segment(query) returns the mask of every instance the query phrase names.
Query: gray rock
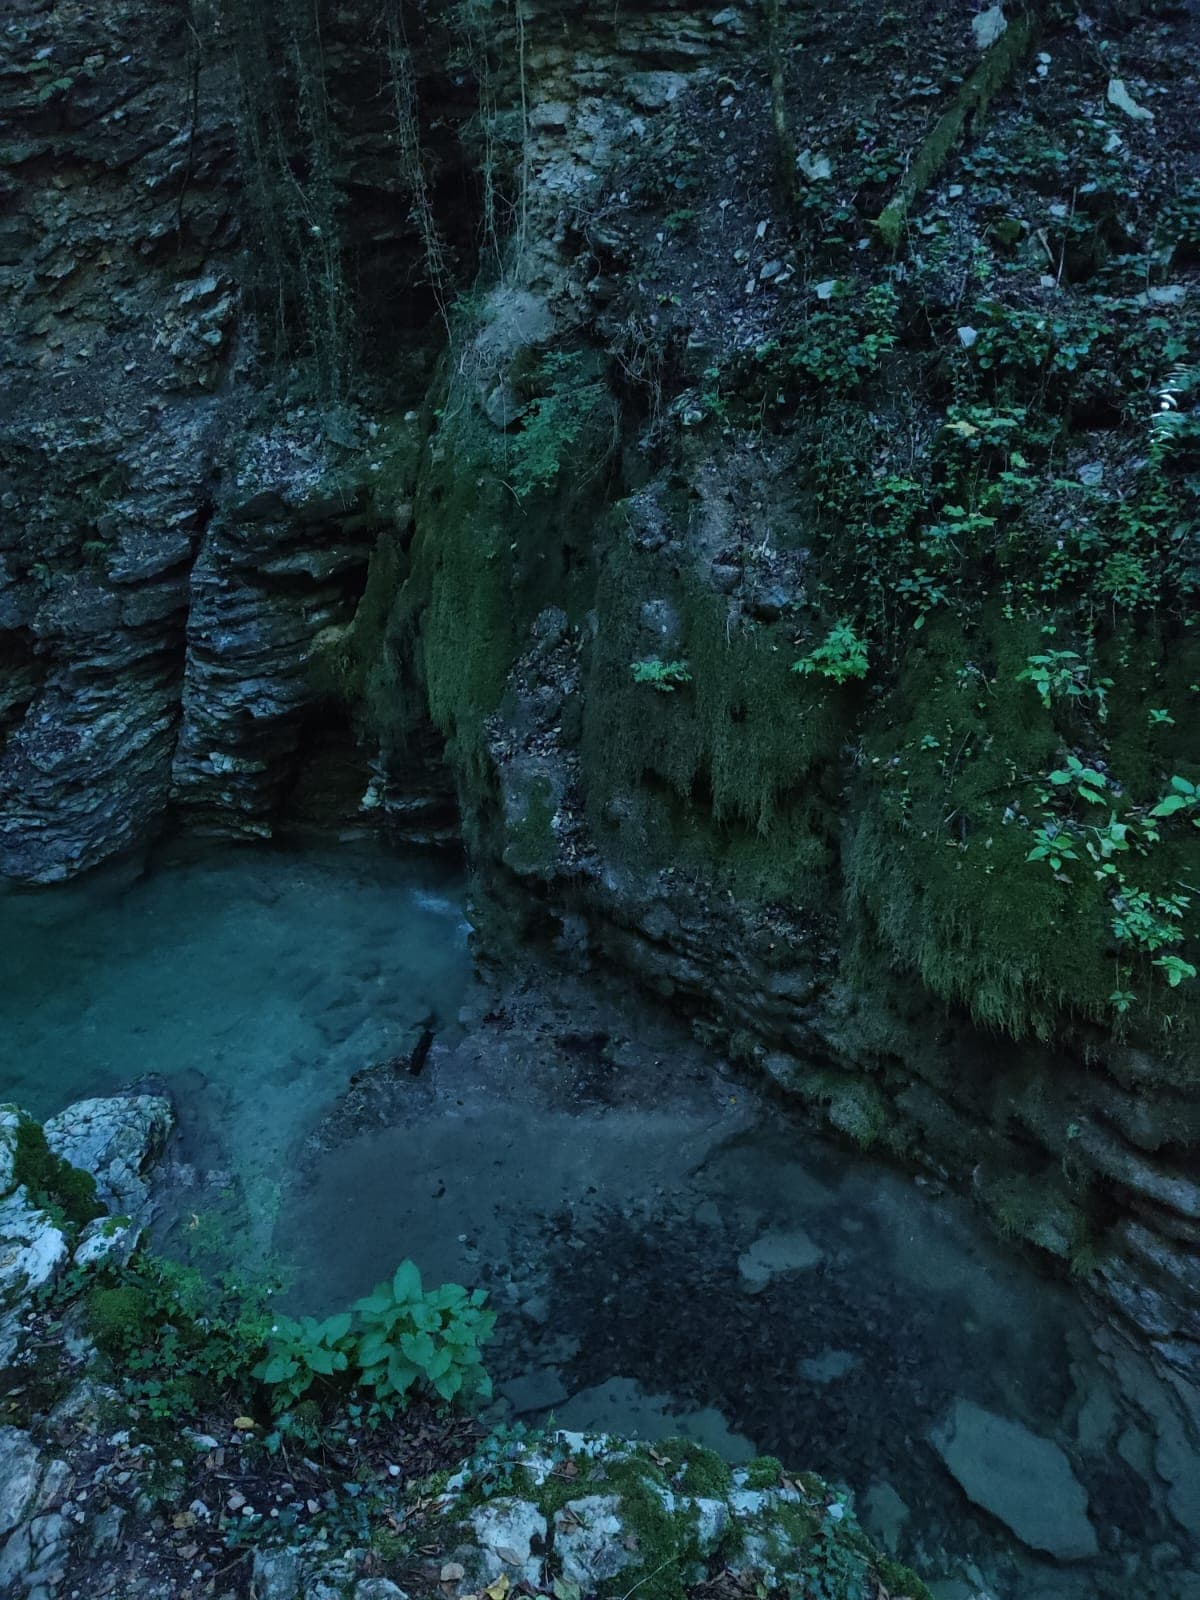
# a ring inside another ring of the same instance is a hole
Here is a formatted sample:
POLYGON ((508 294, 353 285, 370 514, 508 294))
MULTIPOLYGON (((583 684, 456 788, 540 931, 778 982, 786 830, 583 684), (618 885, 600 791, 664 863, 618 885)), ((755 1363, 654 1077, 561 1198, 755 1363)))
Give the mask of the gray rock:
POLYGON ((993 4, 973 18, 971 25, 976 45, 982 50, 989 48, 1008 28, 1002 5, 993 4))
POLYGON ((123 1266, 130 1259, 141 1237, 142 1227, 126 1218, 109 1216, 95 1219, 84 1228, 74 1253, 73 1262, 78 1267, 93 1266, 105 1260, 123 1266))
POLYGON ((864 1528, 885 1550, 894 1555, 898 1552, 903 1527, 911 1515, 911 1510, 889 1482, 879 1481, 869 1488, 863 1502, 862 1520, 864 1528))
POLYGON ((65 1235, 47 1213, 32 1205, 24 1188, 19 1187, 0 1203, 0 1311, 18 1306, 29 1290, 50 1281, 64 1264, 69 1250, 65 1235))
POLYGON ((44 1125, 47 1143, 55 1154, 95 1175, 98 1197, 115 1213, 137 1217, 147 1206, 150 1191, 144 1175, 161 1154, 176 1120, 170 1101, 161 1096, 141 1095, 89 1099, 74 1103, 44 1125))
POLYGON ((381 1576, 362 1580, 354 1587, 354 1600, 408 1600, 407 1594, 391 1581, 381 1576))
POLYGON ((554 1548, 564 1578, 579 1585, 587 1593, 594 1593, 603 1582, 638 1564, 638 1557, 625 1544, 626 1529, 620 1515, 620 1499, 614 1495, 589 1495, 571 1501, 555 1514, 554 1548))
POLYGON ((1086 1559, 1099 1553, 1096 1535, 1087 1515, 1088 1499, 1063 1450, 1055 1443, 1031 1432, 1018 1422, 996 1415, 969 1401, 959 1400, 947 1418, 929 1434, 932 1445, 971 1501, 1002 1521, 1025 1545, 1065 1561, 1086 1559))
POLYGON ((36 1506, 45 1466, 43 1458, 27 1433, 18 1428, 3 1426, 0 1430, 0 1536, 10 1535, 36 1506))
POLYGON ((739 1256, 738 1265, 740 1274, 747 1282, 752 1293, 762 1290, 776 1275, 810 1269, 821 1260, 823 1253, 803 1229, 769 1231, 757 1239, 739 1256))
POLYGON ((0 1105, 0 1197, 7 1197, 15 1186, 15 1168, 17 1133, 24 1116, 18 1107, 12 1104, 0 1105))
POLYGON ((541 1587, 544 1563, 541 1553, 534 1553, 534 1543, 544 1552, 548 1526, 545 1518, 535 1505, 523 1500, 499 1498, 475 1509, 468 1520, 480 1547, 484 1575, 489 1582, 505 1574, 514 1581, 527 1582, 536 1589, 541 1587))
POLYGON ((258 1550, 254 1556, 251 1580, 251 1590, 254 1600, 293 1600, 299 1594, 302 1574, 301 1554, 296 1550, 282 1549, 278 1550, 258 1550))

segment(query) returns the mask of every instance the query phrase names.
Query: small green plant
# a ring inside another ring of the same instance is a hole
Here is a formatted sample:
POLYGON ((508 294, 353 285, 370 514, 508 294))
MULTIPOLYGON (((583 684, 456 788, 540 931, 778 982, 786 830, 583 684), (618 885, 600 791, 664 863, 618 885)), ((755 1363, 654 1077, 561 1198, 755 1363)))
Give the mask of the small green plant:
POLYGON ((1120 1017, 1126 1015, 1136 1002, 1137 998, 1136 992, 1127 989, 1117 988, 1112 991, 1108 998, 1110 1004, 1120 1017))
POLYGON ((817 673, 839 684, 855 679, 865 679, 868 669, 868 649, 866 641, 856 632, 853 622, 846 618, 836 623, 823 643, 793 664, 792 670, 805 675, 817 673))
POLYGON ((1174 954, 1168 954, 1155 959, 1153 963, 1155 967, 1164 971, 1169 987, 1177 988, 1184 979, 1193 979, 1198 975, 1195 965, 1174 954))
POLYGON ((374 1388, 379 1399, 402 1398, 416 1383, 429 1387, 444 1401, 465 1393, 488 1397, 492 1387, 481 1362, 480 1347, 492 1334, 496 1312, 485 1308, 486 1293, 450 1283, 423 1292, 419 1272, 411 1260, 400 1265, 390 1283, 380 1283, 370 1296, 356 1302, 353 1358, 365 1383, 374 1388))
POLYGON ((480 1348, 492 1332, 496 1313, 484 1309, 485 1293, 450 1284, 424 1291, 417 1267, 405 1260, 389 1282, 379 1283, 370 1295, 356 1302, 351 1311, 324 1320, 281 1318, 272 1327, 264 1357, 251 1373, 270 1389, 273 1409, 285 1412, 319 1382, 367 1385, 385 1409, 400 1404, 415 1386, 427 1387, 446 1402, 461 1394, 490 1395, 490 1383, 482 1367, 480 1348))
POLYGON ((1093 679, 1090 666, 1074 651, 1062 650, 1029 655, 1025 668, 1017 674, 1017 682, 1031 682, 1037 691, 1045 708, 1050 710, 1056 700, 1070 700, 1093 704, 1101 721, 1107 717, 1107 691, 1113 680, 1106 678, 1093 679))
POLYGON ((1152 818, 1167 818, 1182 812, 1195 812, 1191 819, 1194 825, 1200 828, 1200 785, 1193 784, 1181 776, 1175 774, 1170 780, 1170 792, 1152 808, 1149 814, 1152 818))
POLYGON ((687 660, 662 661, 658 658, 648 658, 631 663, 631 670, 635 683, 649 685, 660 692, 667 693, 674 692, 676 688, 691 681, 692 677, 687 660))
POLYGON ((1027 862, 1046 860, 1055 873, 1060 873, 1065 863, 1071 861, 1079 861, 1080 857, 1074 847, 1075 839, 1071 832, 1052 817, 1047 817, 1044 823, 1034 831, 1034 844, 1026 856, 1027 862))
POLYGON ((1102 771, 1086 766, 1075 755, 1068 755, 1065 767, 1047 774, 1047 781, 1059 789, 1068 789, 1080 799, 1089 804, 1104 805, 1108 803, 1108 791, 1111 780, 1102 771))
POLYGON ((1115 938, 1151 955, 1167 946, 1181 942, 1185 936, 1178 924, 1190 902, 1187 896, 1177 894, 1157 896, 1129 885, 1123 877, 1118 876, 1116 893, 1113 900, 1114 912, 1112 927, 1115 938))
POLYGON ((347 1371, 349 1360, 345 1345, 352 1321, 350 1314, 343 1313, 320 1321, 311 1317, 281 1318, 273 1327, 267 1357, 253 1368, 253 1375, 272 1389, 272 1399, 276 1409, 287 1409, 299 1401, 318 1378, 328 1378, 347 1371))
POLYGON ((607 402, 607 393, 600 380, 587 381, 583 356, 573 352, 550 352, 541 359, 535 377, 542 392, 534 396, 522 414, 520 431, 506 441, 511 453, 512 488, 518 499, 524 499, 537 489, 553 486, 572 447, 579 443, 586 429, 602 414, 607 402))

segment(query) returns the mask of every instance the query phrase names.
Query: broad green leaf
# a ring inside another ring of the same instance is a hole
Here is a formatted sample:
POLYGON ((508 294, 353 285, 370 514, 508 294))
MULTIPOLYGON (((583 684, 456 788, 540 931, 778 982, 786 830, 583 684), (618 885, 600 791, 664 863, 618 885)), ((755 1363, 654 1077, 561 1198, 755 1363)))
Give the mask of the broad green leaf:
POLYGON ((404 1260, 396 1270, 392 1283, 392 1291, 396 1302, 405 1303, 420 1299, 422 1291, 421 1277, 418 1268, 411 1260, 404 1260))
POLYGON ((435 1355, 435 1348, 429 1333, 405 1333, 400 1336, 400 1347, 406 1357, 416 1365, 426 1370, 435 1355))

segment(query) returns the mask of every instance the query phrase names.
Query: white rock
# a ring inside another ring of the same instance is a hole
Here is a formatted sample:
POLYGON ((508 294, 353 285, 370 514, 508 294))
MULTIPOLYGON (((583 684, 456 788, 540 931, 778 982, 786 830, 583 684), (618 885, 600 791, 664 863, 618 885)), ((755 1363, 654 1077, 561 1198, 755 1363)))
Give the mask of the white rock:
POLYGON ((738 1258, 739 1271, 754 1292, 763 1289, 776 1275, 813 1268, 821 1259, 823 1252, 802 1229, 770 1231, 757 1239, 738 1258))
POLYGON ((619 1515, 620 1499, 613 1495, 588 1495, 569 1502, 555 1515, 554 1545, 564 1578, 579 1585, 586 1592, 594 1592, 601 1582, 612 1578, 638 1562, 637 1554, 629 1550, 624 1543, 625 1529, 619 1515))
POLYGON ((99 1198, 114 1212, 135 1215, 147 1204, 149 1189, 143 1175, 161 1153, 176 1121, 170 1101, 160 1096, 142 1095, 87 1099, 75 1103, 43 1125, 49 1149, 67 1161, 94 1174, 99 1198))
POLYGON ((41 1455, 27 1433, 15 1427, 3 1426, 0 1430, 0 1537, 10 1534, 36 1506, 45 1464, 41 1455))
POLYGON ((812 182, 830 178, 832 174, 832 163, 829 156, 804 149, 796 158, 796 164, 803 174, 812 182))
POLYGON ((1152 122, 1155 116, 1151 111, 1135 102, 1121 79, 1115 77, 1109 80, 1107 91, 1107 102, 1135 120, 1152 122))
POLYGON ((139 1225, 124 1217, 103 1217, 95 1219, 84 1228, 74 1254, 74 1264, 81 1267, 94 1265, 102 1261, 111 1260, 123 1265, 132 1255, 143 1232, 139 1225))
POLYGON ((543 1572, 543 1558, 531 1549, 536 1539, 544 1550, 548 1526, 545 1518, 535 1505, 523 1500, 500 1498, 483 1504, 472 1512, 469 1521, 484 1558, 485 1575, 490 1582, 502 1575, 540 1588, 543 1572))
POLYGON ((54 1277, 67 1255, 67 1242, 63 1233, 46 1213, 29 1203, 26 1189, 20 1187, 0 1203, 0 1308, 12 1306, 31 1289, 46 1283, 54 1277))
POLYGON ((7 1196, 15 1186, 16 1132, 23 1121, 23 1113, 13 1104, 0 1105, 0 1197, 7 1196))
POLYGON ((976 44, 981 49, 988 49, 1006 30, 1008 25, 1001 5, 995 4, 975 16, 972 20, 971 25, 976 44))

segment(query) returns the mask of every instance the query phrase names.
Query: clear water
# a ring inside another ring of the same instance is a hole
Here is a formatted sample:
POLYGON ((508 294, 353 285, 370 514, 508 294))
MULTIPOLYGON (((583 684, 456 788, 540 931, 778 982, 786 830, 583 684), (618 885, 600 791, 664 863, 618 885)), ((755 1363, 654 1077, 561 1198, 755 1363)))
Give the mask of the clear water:
POLYGON ((301 851, 233 849, 165 858, 154 872, 131 879, 118 871, 53 891, 7 893, 0 898, 0 1094, 42 1117, 83 1096, 111 1093, 144 1080, 169 1090, 180 1113, 184 1154, 219 1186, 222 1173, 256 1201, 249 1213, 256 1223, 268 1215, 300 1141, 354 1074, 394 1055, 410 1039, 412 1027, 430 1015, 453 1022, 470 976, 460 874, 438 862, 346 845, 301 851))
POLYGON ((461 879, 445 866, 346 845, 309 851, 228 850, 164 860, 151 875, 0 898, 0 1093, 46 1115, 73 1099, 148 1081, 170 1089, 182 1119, 167 1234, 173 1247, 282 1263, 289 1304, 314 1311, 343 1305, 410 1255, 430 1277, 487 1284, 502 1314, 489 1361, 501 1395, 496 1414, 658 1436, 684 1431, 737 1459, 765 1450, 849 1484, 873 1533, 934 1579, 938 1600, 1197 1599, 1195 1547, 1170 1511, 1200 1466, 1166 1450, 1155 1388, 1141 1369, 1102 1367, 1078 1299, 981 1235, 969 1209, 870 1162, 816 1142, 666 1020, 573 985, 492 1006, 471 978, 461 879), (1061 1446, 1087 1493, 1101 1548, 1096 1559, 1063 1566, 1032 1554, 967 1500, 931 1447, 929 1435, 958 1399, 973 1401, 1061 1446), (439 1035, 422 1074, 376 1072, 346 1100, 352 1079, 403 1050, 431 1013, 439 1035))

